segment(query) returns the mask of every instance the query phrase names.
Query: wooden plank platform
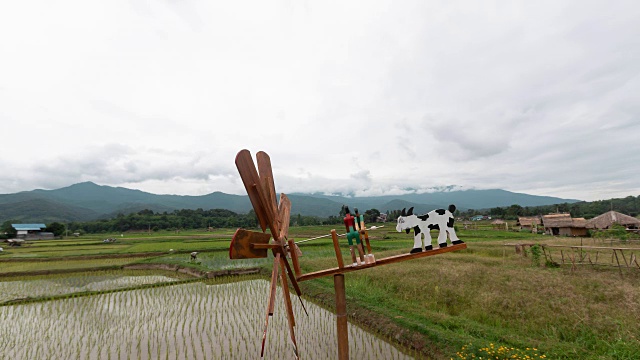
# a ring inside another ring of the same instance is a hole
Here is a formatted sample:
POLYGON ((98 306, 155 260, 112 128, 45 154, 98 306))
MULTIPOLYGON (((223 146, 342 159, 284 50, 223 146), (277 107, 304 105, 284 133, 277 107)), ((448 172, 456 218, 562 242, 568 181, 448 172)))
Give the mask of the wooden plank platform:
POLYGON ((404 261, 430 256, 436 255, 449 252, 466 249, 467 247, 466 243, 453 245, 443 248, 439 248, 428 251, 424 251, 419 253, 409 254, 411 253, 397 255, 388 257, 387 258, 377 259, 374 264, 366 264, 358 266, 349 265, 342 268, 338 267, 309 273, 301 275, 296 279, 300 282, 314 279, 326 276, 340 274, 374 267, 404 261))

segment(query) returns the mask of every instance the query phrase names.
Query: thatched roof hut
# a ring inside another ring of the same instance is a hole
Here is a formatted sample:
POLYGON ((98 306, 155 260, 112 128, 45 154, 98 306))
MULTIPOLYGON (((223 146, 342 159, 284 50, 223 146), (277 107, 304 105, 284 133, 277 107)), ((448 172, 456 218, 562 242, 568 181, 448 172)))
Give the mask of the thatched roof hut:
POLYGON ((492 228, 497 229, 503 229, 507 230, 508 229, 508 225, 504 220, 500 219, 496 219, 491 222, 492 228))
POLYGON ((636 229, 640 227, 640 220, 636 218, 614 211, 610 211, 589 220, 586 225, 587 228, 596 229, 606 229, 610 228, 614 224, 619 224, 628 228, 636 229))
POLYGON ((586 222, 585 218, 571 218, 571 214, 566 213, 562 214, 551 214, 542 216, 542 221, 546 233, 550 235, 582 236, 587 235, 586 222))
POLYGON ((523 229, 532 230, 533 227, 536 227, 543 224, 542 223, 540 217, 536 216, 532 217, 518 217, 518 220, 516 225, 520 227, 520 229, 523 229))

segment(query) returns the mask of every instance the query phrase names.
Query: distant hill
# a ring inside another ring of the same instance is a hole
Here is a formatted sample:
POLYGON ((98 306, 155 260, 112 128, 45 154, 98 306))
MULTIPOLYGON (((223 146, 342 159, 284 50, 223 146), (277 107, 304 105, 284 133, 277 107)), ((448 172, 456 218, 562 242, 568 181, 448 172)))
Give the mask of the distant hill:
POLYGON ((100 214, 88 209, 64 204, 44 199, 33 198, 29 198, 21 201, 0 204, 0 223, 9 220, 15 221, 21 223, 32 223, 34 222, 47 224, 52 222, 79 221, 87 221, 97 218, 100 214))
MULTIPOLYGON (((0 195, 0 223, 9 220, 24 222, 85 221, 112 217, 120 213, 126 214, 146 209, 156 212, 169 212, 180 209, 225 209, 240 213, 246 213, 252 208, 247 196, 234 195, 217 192, 200 196, 160 195, 119 187, 102 186, 91 182, 85 182, 54 190, 36 190, 17 193, 0 195)), ((289 195, 292 202, 292 214, 325 217, 338 214, 343 204, 362 211, 374 208, 382 212, 413 206, 418 213, 455 204, 459 210, 489 208, 517 204, 523 206, 536 206, 578 202, 575 200, 531 195, 496 189, 497 190, 475 190, 451 191, 393 196, 363 197, 349 197, 294 193, 289 195)))

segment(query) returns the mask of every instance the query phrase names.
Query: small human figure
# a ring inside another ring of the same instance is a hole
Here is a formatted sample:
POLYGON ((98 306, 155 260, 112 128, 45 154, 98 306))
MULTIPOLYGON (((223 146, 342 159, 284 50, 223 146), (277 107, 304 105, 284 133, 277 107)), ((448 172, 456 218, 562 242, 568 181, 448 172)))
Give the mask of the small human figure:
POLYGON ((198 252, 194 252, 196 251, 192 252, 191 251, 190 257, 191 255, 191 260, 193 261, 197 259, 197 256, 198 252))
MULTIPOLYGON (((370 264, 375 263, 375 258, 372 252, 370 244, 367 230, 365 224, 363 215, 359 213, 357 208, 355 208, 355 228, 360 234, 361 240, 364 239, 366 247, 366 249, 363 249, 366 264, 370 264)), ((363 247, 362 241, 359 245, 359 247, 363 247)))
POLYGON ((360 265, 365 263, 363 251, 362 246, 360 239, 360 233, 356 230, 355 219, 351 214, 349 208, 346 206, 344 206, 346 214, 343 220, 345 225, 347 238, 350 249, 353 265, 354 266, 360 265), (356 257, 353 244, 354 238, 356 241, 356 246, 358 250, 359 256, 360 257, 356 257))

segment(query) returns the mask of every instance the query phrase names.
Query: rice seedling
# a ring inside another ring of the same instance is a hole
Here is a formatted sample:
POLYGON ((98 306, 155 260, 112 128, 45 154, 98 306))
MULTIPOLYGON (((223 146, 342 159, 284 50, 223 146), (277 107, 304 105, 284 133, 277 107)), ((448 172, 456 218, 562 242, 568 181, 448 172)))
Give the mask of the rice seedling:
POLYGON ((31 299, 53 297, 69 294, 92 292, 97 292, 137 287, 145 285, 172 282, 180 280, 176 273, 168 273, 171 277, 148 272, 138 272, 118 270, 107 270, 103 271, 87 272, 70 275, 44 276, 37 276, 10 278, 4 281, 0 281, 0 304, 17 299, 31 299))
MULTIPOLYGON (((254 358, 259 354, 263 315, 263 302, 269 283, 263 280, 251 280, 245 281, 228 283, 228 279, 209 281, 212 285, 201 282, 110 293, 85 297, 73 297, 59 300, 0 307, 0 323, 5 331, 0 341, 0 354, 9 359, 24 358, 56 358, 87 359, 91 358, 180 359, 186 358, 205 359, 254 358)), ((304 300, 310 317, 305 317, 300 304, 294 302, 300 351, 310 358, 332 358, 336 357, 335 319, 333 314, 304 300)), ((389 359, 405 359, 409 357, 394 347, 357 327, 350 325, 349 330, 351 352, 356 358, 389 359)), ((275 316, 265 352, 269 358, 294 358, 288 341, 287 324, 284 316, 275 316)), ((284 305, 280 302, 276 307, 276 313, 284 314, 284 305)))

